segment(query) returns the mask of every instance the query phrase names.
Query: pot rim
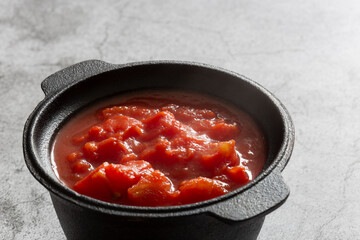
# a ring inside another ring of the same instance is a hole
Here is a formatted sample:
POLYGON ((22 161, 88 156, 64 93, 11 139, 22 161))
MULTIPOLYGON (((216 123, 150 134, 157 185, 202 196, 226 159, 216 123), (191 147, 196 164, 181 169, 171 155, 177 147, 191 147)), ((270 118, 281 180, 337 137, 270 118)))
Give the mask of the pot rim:
MULTIPOLYGON (((131 206, 105 202, 79 194, 48 175, 40 165, 33 142, 34 128, 43 110, 47 108, 57 97, 75 85, 92 77, 92 76, 76 81, 55 92, 50 93, 45 95, 44 99, 37 105, 27 120, 24 127, 23 142, 23 148, 26 165, 32 174, 49 192, 58 196, 61 198, 85 208, 114 215, 137 217, 169 217, 182 216, 208 212, 207 207, 237 196, 255 186, 273 172, 280 174, 288 162, 292 152, 294 141, 294 127, 290 116, 284 105, 273 94, 258 83, 238 73, 219 67, 207 64, 189 61, 165 60, 157 60, 155 61, 146 61, 134 62, 123 64, 108 64, 112 65, 111 69, 101 70, 93 76, 100 75, 110 71, 118 71, 122 69, 148 65, 166 65, 170 64, 174 65, 193 66, 217 71, 234 77, 256 88, 268 98, 280 113, 284 131, 282 144, 278 152, 274 157, 274 161, 251 182, 239 188, 224 195, 204 201, 195 203, 175 206, 159 207, 131 206)), ((59 71, 65 71, 76 64, 59 71)), ((95 61, 104 62, 97 60, 89 60, 85 62, 95 61)), ((48 78, 54 77, 55 73, 48 78)))

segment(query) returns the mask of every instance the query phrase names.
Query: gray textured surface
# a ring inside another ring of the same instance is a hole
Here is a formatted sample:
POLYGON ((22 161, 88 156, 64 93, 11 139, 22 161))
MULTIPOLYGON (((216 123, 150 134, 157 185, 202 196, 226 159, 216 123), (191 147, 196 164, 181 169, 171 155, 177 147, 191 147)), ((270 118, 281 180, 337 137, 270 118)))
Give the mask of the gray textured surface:
POLYGON ((0 5, 0 184, 0 239, 65 239, 46 190, 34 180, 24 165, 21 142, 23 124, 32 110, 43 97, 40 87, 41 81, 50 74, 71 64, 88 59, 99 59, 114 63, 156 59, 192 60, 217 65, 243 74, 257 81, 274 93, 282 100, 292 115, 296 129, 296 141, 293 156, 283 175, 291 190, 290 198, 282 207, 268 216, 260 234, 259 240, 272 239, 360 239, 360 192, 359 188, 360 172, 360 99, 360 3, 356 0, 340 1, 288 0, 272 1, 265 0, 247 1, 116 1, 92 1, 1 0, 0 5))

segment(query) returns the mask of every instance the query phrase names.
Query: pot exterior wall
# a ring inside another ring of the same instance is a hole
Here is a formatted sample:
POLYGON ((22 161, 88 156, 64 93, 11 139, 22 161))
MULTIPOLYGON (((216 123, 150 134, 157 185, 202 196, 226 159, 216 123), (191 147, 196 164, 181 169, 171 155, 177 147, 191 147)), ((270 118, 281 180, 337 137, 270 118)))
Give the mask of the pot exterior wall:
POLYGON ((61 225, 66 235, 67 239, 120 239, 124 240, 143 239, 147 239, 198 240, 256 240, 265 218, 264 216, 240 222, 228 222, 212 216, 208 214, 201 214, 177 217, 155 218, 124 217, 100 212, 84 208, 61 198, 51 193, 52 200, 61 225))

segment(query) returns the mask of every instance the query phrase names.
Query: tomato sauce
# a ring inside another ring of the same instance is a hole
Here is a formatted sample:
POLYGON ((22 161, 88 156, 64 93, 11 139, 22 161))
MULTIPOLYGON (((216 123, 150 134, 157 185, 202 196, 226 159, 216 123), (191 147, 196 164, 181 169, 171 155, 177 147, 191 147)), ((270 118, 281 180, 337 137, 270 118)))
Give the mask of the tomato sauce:
POLYGON ((62 183, 81 194, 112 203, 140 206, 169 206, 187 204, 206 200, 223 195, 248 183, 260 173, 265 163, 267 155, 267 147, 264 135, 249 115, 217 99, 191 92, 169 91, 139 92, 120 96, 95 104, 71 118, 59 132, 55 139, 52 152, 52 164, 55 172, 62 183))

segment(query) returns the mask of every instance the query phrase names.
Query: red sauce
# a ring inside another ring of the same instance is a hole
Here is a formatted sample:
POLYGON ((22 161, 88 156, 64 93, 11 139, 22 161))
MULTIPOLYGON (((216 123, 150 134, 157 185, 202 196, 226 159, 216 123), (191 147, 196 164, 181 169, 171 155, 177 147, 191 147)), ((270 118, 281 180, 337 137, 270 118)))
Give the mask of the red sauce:
POLYGON ((76 115, 60 130, 55 140, 52 157, 53 168, 61 182, 79 193, 101 200, 113 203, 141 206, 167 206, 193 203, 217 197, 242 186, 254 179, 261 171, 265 163, 267 154, 266 145, 263 134, 253 120, 245 113, 210 97, 187 92, 151 91, 118 97, 97 104, 76 115))

